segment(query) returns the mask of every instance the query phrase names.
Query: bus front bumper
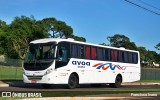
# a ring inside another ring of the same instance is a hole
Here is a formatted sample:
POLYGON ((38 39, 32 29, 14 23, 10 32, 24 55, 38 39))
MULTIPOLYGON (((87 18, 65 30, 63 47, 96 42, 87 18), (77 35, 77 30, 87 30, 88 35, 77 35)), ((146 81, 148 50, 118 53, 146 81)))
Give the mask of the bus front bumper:
POLYGON ((67 84, 68 82, 68 76, 55 75, 51 74, 46 75, 42 76, 27 76, 23 74, 23 82, 26 83, 41 84, 67 84))

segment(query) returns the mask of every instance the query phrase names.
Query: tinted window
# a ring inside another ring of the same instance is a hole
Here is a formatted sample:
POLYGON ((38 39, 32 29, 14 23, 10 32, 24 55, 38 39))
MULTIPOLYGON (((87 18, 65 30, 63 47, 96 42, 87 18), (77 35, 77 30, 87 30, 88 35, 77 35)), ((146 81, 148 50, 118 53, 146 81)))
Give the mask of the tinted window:
POLYGON ((127 63, 137 63, 138 61, 138 54, 136 53, 130 52, 119 50, 111 49, 107 49, 93 46, 78 44, 73 43, 71 46, 71 57, 74 58, 86 59, 99 60, 118 62, 127 63))
POLYGON ((78 45, 78 57, 80 58, 84 58, 85 56, 84 49, 84 45, 78 45))
POLYGON ((86 55, 86 59, 90 59, 91 58, 90 47, 91 46, 86 46, 85 51, 86 55))
POLYGON ((136 64, 137 62, 138 64, 138 54, 136 53, 132 53, 132 62, 136 64))
POLYGON ((78 58, 78 48, 77 44, 72 44, 71 47, 71 57, 74 58, 78 58))
POLYGON ((123 62, 123 58, 122 51, 118 51, 118 62, 123 62))
POLYGON ((128 62, 131 63, 132 63, 132 53, 130 51, 128 54, 128 59, 129 57, 128 62))
POLYGON ((92 59, 96 59, 96 55, 97 57, 96 52, 96 47, 91 47, 91 57, 92 59))
POLYGON ((99 60, 103 60, 104 52, 103 54, 103 49, 101 48, 97 48, 97 59, 99 60))
POLYGON ((117 61, 117 51, 115 50, 111 50, 111 56, 112 60, 111 58, 112 61, 117 61))
POLYGON ((55 68, 57 68, 65 66, 68 64, 69 59, 70 55, 69 57, 70 53, 69 50, 70 52, 70 43, 66 42, 60 42, 58 45, 57 54, 56 55, 56 59, 55 68))
POLYGON ((123 56, 124 60, 122 60, 126 63, 128 63, 128 52, 123 52, 123 56))
POLYGON ((104 54, 104 60, 109 61, 110 61, 110 49, 105 49, 104 54))

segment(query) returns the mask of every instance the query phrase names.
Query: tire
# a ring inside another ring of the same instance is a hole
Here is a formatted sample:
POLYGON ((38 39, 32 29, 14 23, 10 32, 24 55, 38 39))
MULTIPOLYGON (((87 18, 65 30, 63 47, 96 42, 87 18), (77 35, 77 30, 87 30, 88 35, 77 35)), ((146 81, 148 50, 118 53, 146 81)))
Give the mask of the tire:
POLYGON ((122 79, 120 75, 118 75, 115 80, 115 83, 108 84, 110 85, 108 86, 115 88, 119 88, 121 86, 122 80, 122 79))
POLYGON ((71 74, 68 81, 68 87, 69 89, 73 89, 77 87, 79 83, 79 81, 76 75, 75 74, 71 74))

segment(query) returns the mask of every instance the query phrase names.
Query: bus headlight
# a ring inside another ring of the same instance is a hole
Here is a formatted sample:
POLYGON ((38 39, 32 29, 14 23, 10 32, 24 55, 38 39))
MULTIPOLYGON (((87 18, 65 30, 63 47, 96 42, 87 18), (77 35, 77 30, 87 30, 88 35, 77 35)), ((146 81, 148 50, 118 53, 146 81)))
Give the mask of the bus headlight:
POLYGON ((44 75, 46 75, 52 72, 54 70, 51 68, 47 70, 44 75))

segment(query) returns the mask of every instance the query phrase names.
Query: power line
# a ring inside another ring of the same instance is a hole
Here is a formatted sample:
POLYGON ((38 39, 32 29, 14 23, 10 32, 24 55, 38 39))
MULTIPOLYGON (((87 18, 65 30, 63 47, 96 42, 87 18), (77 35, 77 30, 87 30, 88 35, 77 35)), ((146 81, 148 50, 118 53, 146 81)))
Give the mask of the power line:
POLYGON ((143 9, 157 15, 160 15, 160 13, 154 11, 140 5, 135 3, 128 0, 123 0, 131 4, 143 9))
POLYGON ((160 9, 152 5, 141 0, 137 0, 142 3, 155 9, 160 10, 160 9))

